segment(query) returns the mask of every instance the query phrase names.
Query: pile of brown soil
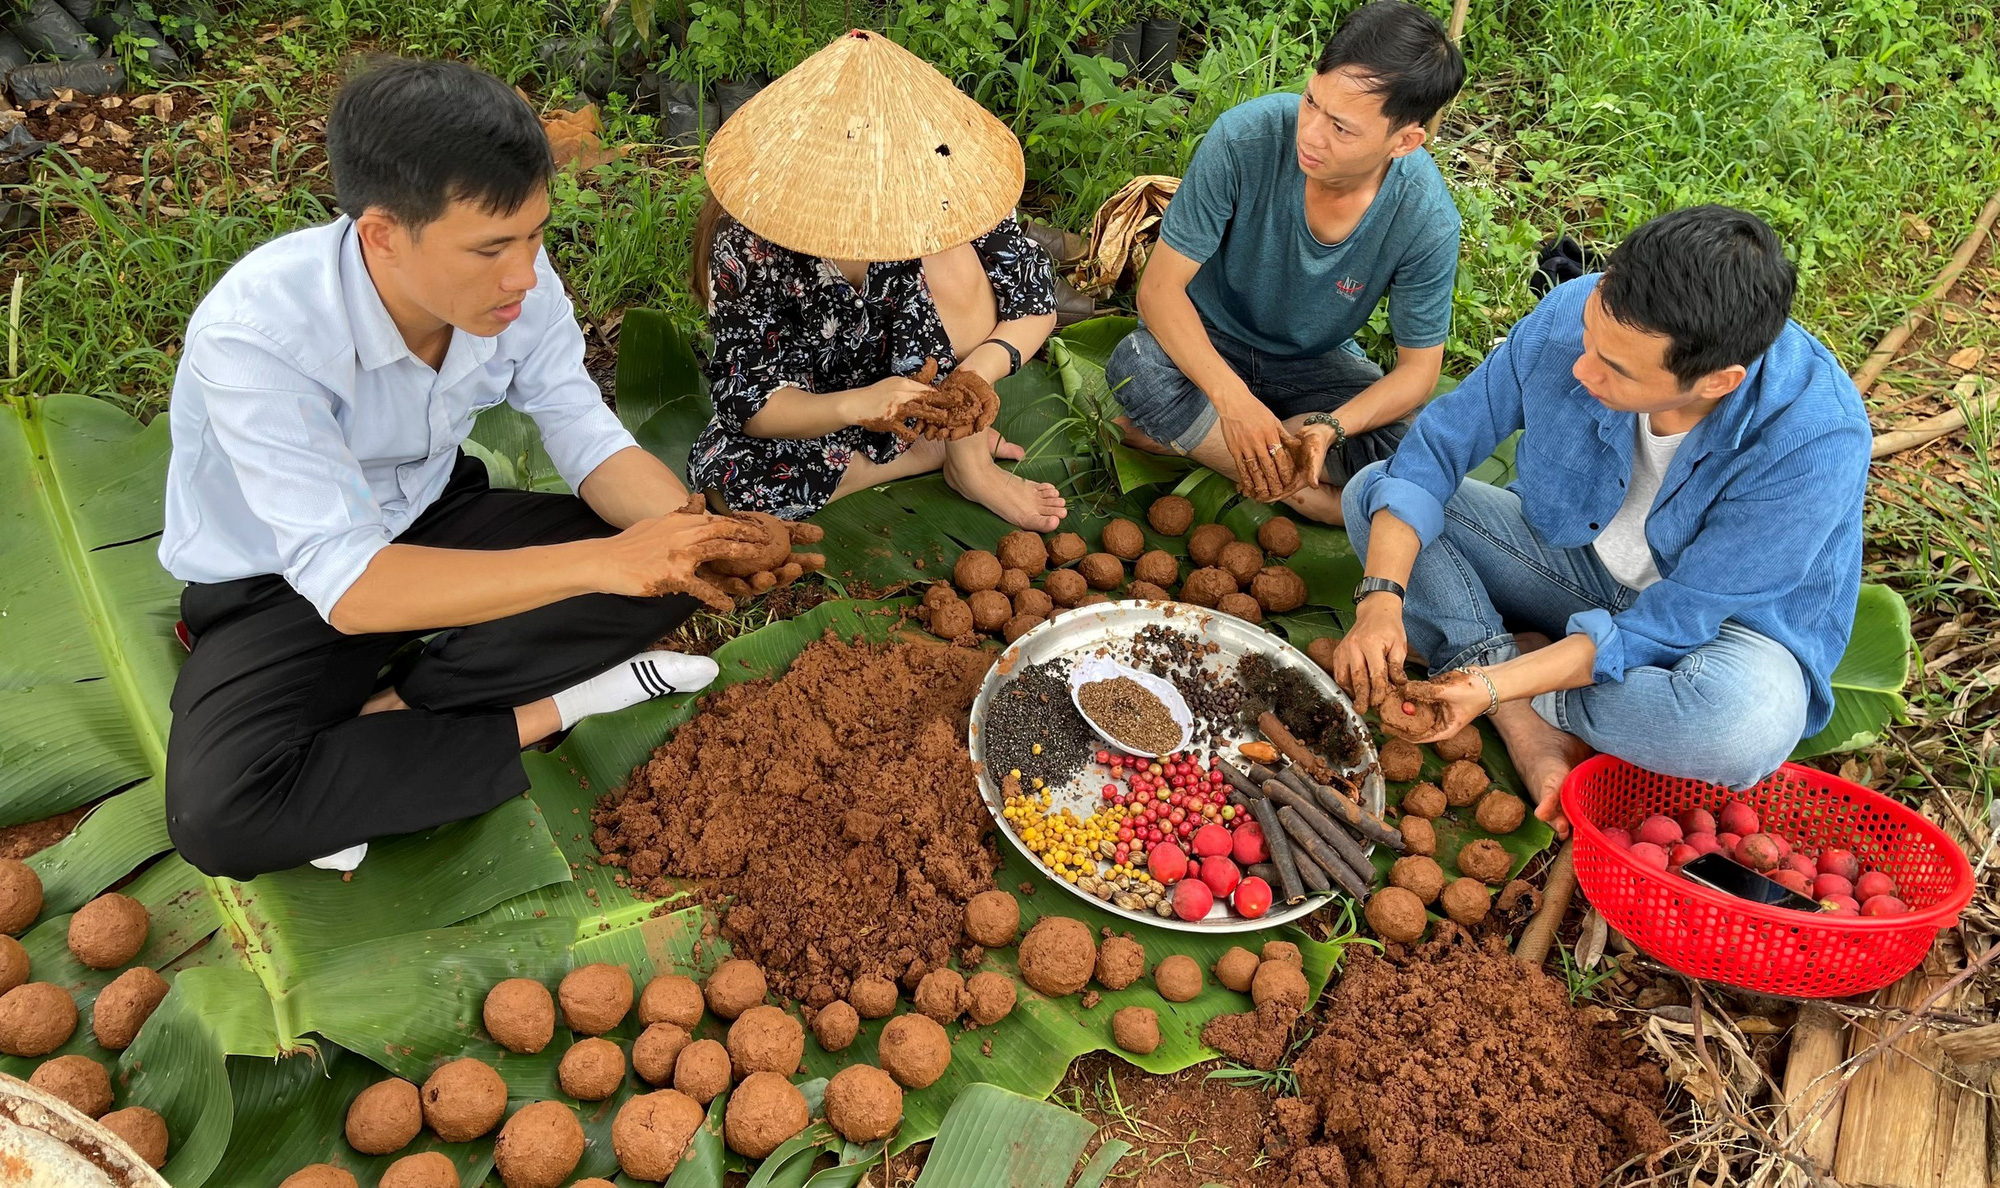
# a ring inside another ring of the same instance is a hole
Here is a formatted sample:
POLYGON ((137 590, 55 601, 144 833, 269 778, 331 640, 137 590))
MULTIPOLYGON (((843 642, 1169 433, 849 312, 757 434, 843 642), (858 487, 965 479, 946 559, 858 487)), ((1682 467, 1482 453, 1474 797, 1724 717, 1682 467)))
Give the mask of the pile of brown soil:
POLYGON ((980 651, 927 644, 845 644, 830 637, 803 650, 782 679, 744 683, 721 691, 594 813, 596 844, 644 894, 667 895, 670 877, 708 880, 704 895, 727 906, 722 931, 739 955, 761 963, 775 992, 820 1008, 843 996, 856 976, 883 975, 912 989, 923 974, 946 964, 961 941, 965 903, 991 886, 997 859, 965 741, 968 710, 993 657, 980 651))
POLYGON ((1290 1150, 1293 1180, 1303 1188, 1350 1183, 1359 1188, 1478 1185, 1482 1188, 1593 1188, 1626 1159, 1660 1150, 1671 1141, 1662 1125, 1664 1075, 1610 1024, 1591 1024, 1572 1007, 1562 985, 1514 960, 1499 937, 1477 942, 1450 924, 1440 924, 1437 939, 1417 949, 1392 948, 1386 958, 1357 945, 1330 1000, 1324 1027, 1295 1065, 1303 1099, 1273 1113, 1290 1150))

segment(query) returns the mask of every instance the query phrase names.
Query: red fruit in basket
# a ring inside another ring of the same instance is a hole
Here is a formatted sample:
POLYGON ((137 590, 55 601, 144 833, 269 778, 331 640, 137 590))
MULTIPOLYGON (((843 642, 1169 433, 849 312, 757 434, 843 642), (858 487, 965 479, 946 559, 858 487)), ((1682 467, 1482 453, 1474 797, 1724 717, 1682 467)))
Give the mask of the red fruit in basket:
POLYGON ((1802 873, 1789 868, 1781 868, 1770 873, 1768 877, 1798 894, 1809 896, 1813 895, 1813 885, 1802 873))
POLYGON ((1227 827, 1219 824, 1208 824, 1202 826, 1195 832, 1192 843, 1192 850, 1195 855, 1202 858, 1219 857, 1232 853, 1233 839, 1227 827))
POLYGON ((1853 892, 1853 884, 1846 878, 1838 874, 1822 873, 1815 878, 1813 885, 1813 893, 1816 897, 1824 899, 1830 896, 1851 896, 1853 892))
POLYGON ((1791 857, 1793 853, 1793 848, 1788 838, 1779 833, 1767 833, 1777 846, 1781 862, 1791 857))
POLYGON ((1232 898, 1232 904, 1237 912, 1244 917, 1254 919, 1264 916, 1272 904, 1272 890, 1263 878, 1253 876, 1244 879, 1238 884, 1232 898))
POLYGON ((1783 862, 1786 867, 1797 872, 1810 881, 1816 878, 1819 872, 1817 865, 1814 860, 1802 854, 1794 852, 1788 855, 1783 862))
POLYGON ((1260 826, 1253 820, 1236 828, 1232 836, 1232 855, 1238 866, 1245 867, 1270 860, 1268 846, 1260 826))
POLYGON ((1679 842, 1672 845, 1668 851, 1669 868, 1676 871, 1687 862, 1700 855, 1700 851, 1685 842, 1679 842))
POLYGON ((1863 900, 1860 911, 1863 916, 1893 916, 1907 914, 1910 909, 1901 899, 1891 894, 1881 894, 1863 900))
POLYGON ((1147 861, 1148 871, 1153 878, 1165 884, 1173 884, 1182 880, 1187 872, 1188 862, 1185 854, 1178 845, 1170 841, 1162 841, 1150 850, 1147 861))
POLYGON ((1719 832, 1746 836, 1760 832, 1761 823, 1756 812, 1746 804, 1733 800, 1726 803, 1718 815, 1719 832))
POLYGON ((1693 848, 1699 856, 1719 852, 1722 848, 1717 835, 1711 832, 1688 833, 1684 843, 1693 848))
POLYGON ((1854 882, 1854 896, 1865 905, 1870 899, 1880 896, 1895 896, 1898 890, 1893 880, 1885 874, 1879 871, 1870 870, 1861 874, 1854 882))
POLYGON ((1656 814, 1644 819, 1633 834, 1635 842, 1647 843, 1665 849, 1682 840, 1683 834, 1680 825, 1670 817, 1656 814))
POLYGON ((1230 858, 1221 856, 1203 857, 1200 866, 1199 877, 1218 898, 1226 897, 1232 893, 1241 881, 1240 871, 1230 858))
POLYGON ((1833 914, 1852 916, 1859 914, 1859 905, 1851 895, 1834 894, 1819 896, 1822 909, 1833 914))
POLYGON ((1684 836, 1705 833, 1713 834, 1719 829, 1714 815, 1705 809, 1691 808, 1679 814, 1676 819, 1683 831, 1684 836))
POLYGON ((1175 914, 1184 921, 1192 922, 1204 918, 1212 907, 1214 896, 1208 885, 1198 879, 1184 879, 1175 885, 1172 903, 1175 914))
POLYGON ((1777 839, 1770 834, 1754 833, 1743 838, 1736 847, 1734 856, 1737 861, 1760 872, 1773 872, 1783 865, 1783 854, 1777 844, 1777 839))
POLYGON ((1859 878, 1861 873, 1861 866, 1857 857, 1849 849, 1833 848, 1822 852, 1818 860, 1818 866, 1822 873, 1838 875, 1851 883, 1859 878))
POLYGON ((1741 837, 1734 833, 1725 831, 1717 834, 1717 841, 1721 852, 1734 859, 1736 850, 1741 842, 1741 837))
POLYGON ((1618 848, 1623 849, 1629 849, 1633 843, 1626 830, 1615 828, 1606 828, 1602 832, 1606 840, 1618 848))
POLYGON ((1669 857, 1667 851, 1656 844, 1645 842, 1634 842, 1630 847, 1628 852, 1644 864, 1649 865, 1661 871, 1667 870, 1669 866, 1669 857))

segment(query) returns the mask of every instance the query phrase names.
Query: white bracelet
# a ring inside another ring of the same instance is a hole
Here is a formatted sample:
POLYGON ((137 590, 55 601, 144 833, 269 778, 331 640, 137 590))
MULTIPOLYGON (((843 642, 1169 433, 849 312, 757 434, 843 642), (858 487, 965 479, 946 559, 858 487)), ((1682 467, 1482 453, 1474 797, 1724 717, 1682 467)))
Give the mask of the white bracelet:
POLYGON ((1486 686, 1489 696, 1489 706, 1486 712, 1489 717, 1496 712, 1500 701, 1497 692, 1497 688, 1490 678, 1479 666, 1465 666, 1461 671, 1478 677, 1486 686))

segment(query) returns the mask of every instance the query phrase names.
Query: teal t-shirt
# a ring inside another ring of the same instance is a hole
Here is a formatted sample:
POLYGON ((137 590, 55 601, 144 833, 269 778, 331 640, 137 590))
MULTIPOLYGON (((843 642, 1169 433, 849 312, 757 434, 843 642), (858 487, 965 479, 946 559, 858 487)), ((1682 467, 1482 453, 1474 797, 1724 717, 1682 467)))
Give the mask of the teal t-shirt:
POLYGON ((1325 245, 1314 236, 1305 217, 1305 177, 1295 158, 1300 95, 1284 91, 1241 103, 1216 119, 1164 214, 1162 241, 1201 265, 1187 291, 1206 323, 1229 337, 1281 358, 1315 357, 1346 345, 1386 293, 1394 341, 1403 348, 1441 346, 1448 336, 1461 226, 1460 215, 1432 158, 1422 148, 1393 161, 1378 192, 1354 231, 1341 244, 1325 245))

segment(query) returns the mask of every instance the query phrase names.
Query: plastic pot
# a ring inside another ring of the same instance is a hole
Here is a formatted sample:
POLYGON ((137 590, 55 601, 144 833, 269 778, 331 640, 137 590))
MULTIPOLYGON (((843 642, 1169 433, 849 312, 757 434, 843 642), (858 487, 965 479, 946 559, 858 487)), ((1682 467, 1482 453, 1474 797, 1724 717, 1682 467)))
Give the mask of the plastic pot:
POLYGON ((742 79, 721 81, 716 84, 715 96, 721 122, 726 122, 735 111, 767 85, 769 81, 760 75, 751 75, 742 79))
POLYGON ((55 98, 58 91, 69 90, 81 95, 99 96, 117 93, 125 87, 125 76, 122 66, 114 59, 95 59, 87 61, 67 61, 34 63, 14 69, 8 80, 17 102, 24 104, 38 100, 55 98))
POLYGON ((1160 83, 1171 79, 1173 63, 1179 58, 1182 24, 1177 18, 1156 18, 1143 21, 1140 61, 1137 72, 1148 83, 1160 83))
POLYGON ((1136 22, 1126 27, 1115 31, 1108 37, 1108 56, 1113 60, 1127 67, 1129 71, 1135 71, 1143 58, 1143 24, 1136 22))
POLYGON ((30 53, 62 62, 82 61, 96 58, 99 54, 99 47, 79 22, 55 0, 30 0, 23 15, 10 26, 9 30, 30 53))
POLYGON ((684 147, 697 145, 717 130, 721 121, 717 105, 692 84, 677 82, 663 82, 660 91, 660 109, 662 117, 662 134, 665 143, 684 147))

